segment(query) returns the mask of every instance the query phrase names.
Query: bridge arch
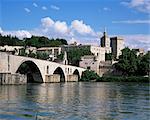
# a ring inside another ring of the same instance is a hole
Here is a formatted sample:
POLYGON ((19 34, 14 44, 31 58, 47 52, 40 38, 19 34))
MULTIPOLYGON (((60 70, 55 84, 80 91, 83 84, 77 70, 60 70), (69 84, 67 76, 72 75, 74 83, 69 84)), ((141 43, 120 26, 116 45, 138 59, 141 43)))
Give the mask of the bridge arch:
POLYGON ((75 71, 74 70, 73 75, 77 75, 78 77, 78 82, 80 79, 80 75, 78 70, 76 68, 75 71))
POLYGON ((62 68, 61 67, 57 67, 53 73, 54 74, 59 74, 60 76, 60 82, 65 82, 66 81, 64 72, 62 68))
POLYGON ((40 70, 38 66, 39 65, 36 65, 33 61, 27 60, 28 61, 23 61, 19 66, 16 72, 16 73, 25 74, 27 75, 27 82, 30 83, 34 82, 37 83, 42 83, 43 82, 43 78, 40 70))

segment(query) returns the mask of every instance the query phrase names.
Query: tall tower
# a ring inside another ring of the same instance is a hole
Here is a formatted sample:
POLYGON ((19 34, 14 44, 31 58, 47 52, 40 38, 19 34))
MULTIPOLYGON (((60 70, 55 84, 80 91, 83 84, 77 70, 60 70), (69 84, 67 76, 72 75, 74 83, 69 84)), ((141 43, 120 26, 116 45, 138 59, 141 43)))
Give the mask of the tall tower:
POLYGON ((123 38, 117 36, 115 37, 110 38, 111 42, 111 50, 112 48, 111 52, 112 50, 112 55, 117 59, 120 57, 118 56, 122 54, 121 50, 124 48, 124 42, 123 38))
POLYGON ((101 38, 101 47, 110 47, 110 39, 107 35, 106 29, 105 27, 103 34, 103 36, 101 38))
POLYGON ((66 65, 68 64, 67 54, 66 50, 64 53, 63 64, 66 65))
POLYGON ((105 53, 111 53, 110 40, 110 39, 107 34, 106 29, 105 27, 103 34, 102 38, 101 36, 101 42, 100 40, 101 44, 102 45, 100 46, 105 48, 105 53))

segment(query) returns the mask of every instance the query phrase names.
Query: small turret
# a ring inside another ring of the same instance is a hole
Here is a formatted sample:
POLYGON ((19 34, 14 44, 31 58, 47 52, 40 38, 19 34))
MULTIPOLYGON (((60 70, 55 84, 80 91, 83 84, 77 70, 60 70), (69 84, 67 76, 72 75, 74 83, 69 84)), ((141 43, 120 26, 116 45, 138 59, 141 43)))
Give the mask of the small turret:
POLYGON ((68 65, 67 52, 65 50, 64 54, 63 63, 64 65, 68 65))

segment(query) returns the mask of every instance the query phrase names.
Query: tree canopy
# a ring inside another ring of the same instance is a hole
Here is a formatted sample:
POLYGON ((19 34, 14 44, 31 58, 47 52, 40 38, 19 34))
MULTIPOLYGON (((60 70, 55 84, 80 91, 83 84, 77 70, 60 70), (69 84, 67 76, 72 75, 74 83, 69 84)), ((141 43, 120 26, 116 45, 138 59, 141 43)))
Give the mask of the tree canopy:
MULTIPOLYGON (((79 66, 79 62, 80 62, 82 56, 87 55, 92 55, 91 50, 90 52, 90 48, 86 47, 83 47, 79 48, 71 48, 65 51, 67 51, 67 58, 69 62, 69 64, 76 66, 79 66)), ((58 59, 63 60, 64 52, 61 53, 61 54, 57 56, 58 59)))
POLYGON ((73 64, 71 65, 79 66, 79 63, 81 59, 81 56, 87 55, 91 55, 92 54, 89 48, 83 48, 85 47, 81 48, 74 48, 70 49, 67 53, 68 55, 68 59, 69 63, 73 64))
POLYGON ((87 70, 85 70, 82 74, 80 81, 90 81, 95 80, 95 81, 99 79, 100 78, 98 74, 93 71, 87 70))
POLYGON ((11 46, 20 46, 24 45, 23 41, 17 38, 18 37, 13 37, 9 35, 5 36, 2 36, 0 33, 0 46, 8 45, 11 46))
POLYGON ((112 53, 105 53, 105 60, 112 60, 113 58, 112 53))
POLYGON ((39 48, 40 47, 57 47, 61 45, 66 45, 68 44, 66 40, 64 39, 58 39, 60 38, 52 39, 54 38, 50 39, 49 38, 42 36, 33 36, 30 38, 25 38, 22 40, 18 39, 20 38, 9 36, 11 35, 3 36, 0 34, 0 46, 8 45, 11 46, 31 46, 39 48))
POLYGON ((149 70, 150 54, 149 52, 146 54, 142 56, 137 56, 135 51, 133 50, 128 49, 130 48, 126 48, 122 50, 122 55, 119 56, 119 62, 114 65, 116 69, 116 70, 121 71, 123 75, 132 76, 147 75, 148 75, 149 70))

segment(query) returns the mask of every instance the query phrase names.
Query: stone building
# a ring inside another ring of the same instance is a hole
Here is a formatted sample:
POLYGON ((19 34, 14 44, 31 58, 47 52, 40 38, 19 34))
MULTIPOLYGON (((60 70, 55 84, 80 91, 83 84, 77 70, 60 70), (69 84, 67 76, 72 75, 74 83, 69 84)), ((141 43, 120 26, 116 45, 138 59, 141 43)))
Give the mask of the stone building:
POLYGON ((99 63, 99 61, 98 61, 96 56, 92 55, 86 55, 82 57, 81 56, 81 60, 79 64, 80 67, 87 68, 85 69, 96 71, 94 72, 98 73, 99 63))
POLYGON ((37 50, 37 49, 38 48, 34 47, 29 46, 31 47, 26 47, 25 52, 27 55, 31 53, 32 53, 36 54, 37 50))
POLYGON ((96 56, 99 61, 105 61, 105 48, 97 46, 87 45, 66 45, 62 46, 62 51, 68 51, 72 49, 80 49, 85 48, 86 50, 90 50, 93 55, 96 56))
POLYGON ((68 65, 67 52, 65 50, 64 54, 64 58, 63 59, 62 64, 67 65, 68 65))
POLYGON ((112 37, 110 38, 111 42, 112 56, 113 54, 114 58, 118 59, 121 54, 122 54, 121 51, 124 47, 124 42, 123 38, 119 37, 115 36, 117 37, 112 37))
POLYGON ((99 58, 96 56, 90 55, 86 55, 82 57, 80 62, 79 66, 85 68, 89 70, 95 71, 99 76, 104 76, 102 75, 108 74, 112 72, 112 61, 99 61, 99 58))
POLYGON ((57 55, 61 54, 61 47, 40 47, 42 48, 38 48, 37 51, 37 52, 42 53, 47 53, 49 56, 51 61, 52 61, 57 58, 57 55))
POLYGON ((104 32, 103 31, 103 36, 101 38, 100 44, 101 42, 100 46, 104 48, 105 48, 105 52, 108 53, 112 53, 112 54, 116 60, 117 58, 118 60, 119 55, 121 55, 121 51, 124 47, 124 42, 123 38, 119 37, 118 36, 109 38, 108 34, 107 36, 106 28, 104 32))
POLYGON ((106 61, 105 58, 105 54, 108 53, 112 53, 112 55, 116 58, 118 58, 120 54, 121 56, 121 51, 124 47, 124 43, 122 38, 116 37, 109 38, 106 32, 106 28, 105 30, 102 37, 101 36, 100 43, 100 47, 94 46, 89 46, 90 51, 94 54, 89 56, 84 56, 82 57, 79 65, 81 66, 79 67, 81 67, 95 71, 99 76, 101 76, 111 73, 113 68, 112 69, 113 61, 106 61))
POLYGON ((141 55, 142 57, 145 53, 144 49, 140 48, 135 48, 137 49, 131 49, 135 51, 137 56, 141 55))
POLYGON ((8 52, 12 54, 19 55, 21 49, 25 47, 21 46, 10 46, 6 45, 4 46, 0 46, 0 51, 8 52))
POLYGON ((93 53, 95 57, 96 55, 96 59, 99 61, 105 61, 105 48, 96 46, 90 46, 90 50, 92 54, 93 53))
POLYGON ((101 37, 100 46, 104 48, 105 49, 105 53, 111 53, 110 40, 109 36, 107 35, 106 28, 104 32, 103 31, 103 36, 101 37))

